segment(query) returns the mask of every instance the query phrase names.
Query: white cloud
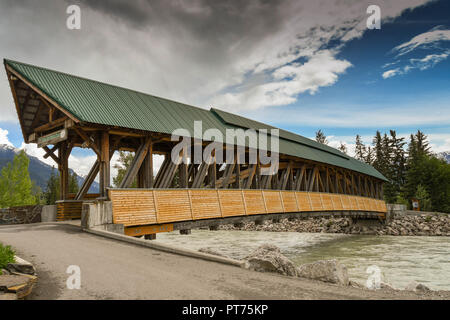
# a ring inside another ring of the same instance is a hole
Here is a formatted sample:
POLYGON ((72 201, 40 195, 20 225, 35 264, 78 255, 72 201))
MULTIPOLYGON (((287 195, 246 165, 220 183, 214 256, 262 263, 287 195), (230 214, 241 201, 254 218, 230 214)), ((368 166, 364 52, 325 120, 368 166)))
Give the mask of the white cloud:
POLYGON ((433 152, 437 153, 442 152, 450 152, 450 133, 433 133, 427 135, 429 139, 431 148, 432 148, 433 152))
POLYGON ((435 28, 429 31, 418 35, 414 37, 409 41, 399 45, 394 48, 393 47, 393 51, 398 52, 398 56, 404 55, 411 52, 416 49, 422 47, 426 47, 435 46, 436 42, 445 41, 450 41, 450 30, 435 28))
POLYGON ((256 109, 271 106, 276 106, 289 104, 295 102, 298 94, 307 92, 314 94, 322 87, 334 84, 338 80, 338 75, 344 73, 347 68, 351 66, 351 62, 336 59, 333 52, 329 50, 325 50, 315 53, 309 60, 303 64, 296 63, 283 66, 273 71, 271 81, 247 89, 238 93, 227 93, 221 96, 215 97, 210 103, 214 105, 226 106, 228 110, 237 110, 244 106, 248 109, 256 109))
POLYGON ((407 70, 405 66, 405 71, 408 71, 413 68, 417 68, 421 70, 425 70, 432 67, 438 63, 444 60, 449 56, 450 52, 450 50, 446 52, 441 54, 430 54, 421 59, 410 59, 411 66, 407 70))
POLYGON ((10 145, 8 146, 13 146, 13 144, 9 141, 8 134, 8 130, 0 128, 0 145, 3 144, 10 145))
POLYGON ((402 72, 399 68, 395 68, 397 69, 392 69, 384 72, 382 75, 383 78, 386 79, 394 76, 397 75, 402 72))
POLYGON ((430 54, 421 59, 415 58, 410 58, 408 64, 401 68, 397 68, 385 71, 382 75, 383 78, 386 79, 394 76, 406 74, 412 70, 417 69, 422 70, 420 71, 426 70, 433 67, 438 63, 446 59, 450 54, 450 50, 449 50, 441 54, 430 54))
POLYGON ((433 67, 437 64, 447 59, 450 54, 450 50, 445 48, 446 45, 441 44, 446 41, 450 41, 450 30, 442 29, 442 27, 438 27, 426 32, 418 35, 414 37, 409 41, 397 46, 391 50, 393 52, 397 52, 396 61, 384 65, 383 68, 403 63, 404 66, 388 70, 382 73, 382 77, 385 79, 398 75, 403 75, 413 70, 417 69, 422 71, 433 67), (436 52, 427 55, 421 58, 397 59, 400 57, 419 49, 432 49, 436 52))

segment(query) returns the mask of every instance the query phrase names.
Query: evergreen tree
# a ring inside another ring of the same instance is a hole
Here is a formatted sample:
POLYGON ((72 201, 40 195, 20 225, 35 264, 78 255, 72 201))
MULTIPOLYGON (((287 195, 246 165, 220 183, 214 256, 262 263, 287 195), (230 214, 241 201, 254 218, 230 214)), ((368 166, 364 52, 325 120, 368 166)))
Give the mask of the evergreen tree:
POLYGON ((356 159, 364 162, 366 157, 366 148, 361 139, 360 135, 356 135, 355 148, 355 157, 356 159))
POLYGON ((340 142, 340 146, 338 147, 338 151, 339 150, 345 154, 347 154, 348 150, 346 145, 342 142, 340 142))
POLYGON ((376 169, 381 173, 386 176, 387 174, 388 164, 386 161, 385 156, 383 152, 384 151, 383 146, 383 139, 380 132, 378 130, 373 140, 374 156, 373 166, 376 169))
POLYGON ((418 156, 423 155, 431 155, 430 148, 429 144, 427 140, 427 136, 422 132, 419 129, 415 135, 416 149, 416 151, 418 156))
POLYGON ((374 155, 374 151, 369 145, 364 155, 363 154, 364 162, 371 165, 373 163, 375 154, 374 155))
MULTIPOLYGON (((128 168, 129 168, 134 158, 134 153, 121 151, 119 153, 119 158, 118 163, 114 164, 114 168, 118 169, 118 173, 117 173, 116 177, 113 178, 113 182, 116 187, 118 187, 122 181, 128 168)), ((134 180, 131 186, 133 188, 137 187, 137 183, 136 179, 134 180)))
POLYGON ((395 186, 396 193, 399 193, 401 188, 405 183, 406 167, 406 152, 404 148, 406 143, 404 138, 399 138, 394 130, 390 130, 390 141, 392 153, 392 161, 390 164, 393 169, 391 178, 395 186))
POLYGON ((425 187, 419 184, 417 187, 415 197, 419 202, 419 206, 421 211, 431 211, 432 209, 432 207, 431 200, 427 191, 425 187))
POLYGON ((79 188, 78 181, 78 177, 77 175, 73 170, 72 173, 69 173, 69 193, 74 193, 76 194, 78 192, 79 188))
POLYGON ((323 144, 327 145, 328 144, 328 140, 327 140, 325 135, 323 131, 320 129, 316 132, 316 136, 315 140, 320 143, 323 144))
POLYGON ((25 152, 22 149, 14 158, 12 163, 8 163, 2 170, 0 178, 0 207, 9 207, 35 204, 36 200, 32 193, 32 183, 29 174, 28 168, 29 164, 29 160, 25 152))
POLYGON ((46 191, 45 189, 44 196, 44 200, 46 204, 55 204, 55 201, 59 199, 60 192, 59 181, 59 174, 56 174, 53 166, 52 171, 50 177, 47 182, 46 191))

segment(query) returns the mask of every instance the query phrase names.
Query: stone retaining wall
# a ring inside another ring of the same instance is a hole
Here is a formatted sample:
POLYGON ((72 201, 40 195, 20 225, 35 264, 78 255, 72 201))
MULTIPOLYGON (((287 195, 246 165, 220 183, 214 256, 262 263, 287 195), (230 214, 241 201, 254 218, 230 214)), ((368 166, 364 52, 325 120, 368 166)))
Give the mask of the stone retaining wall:
POLYGON ((4 209, 0 209, 0 224, 20 224, 41 222, 41 212, 44 205, 32 205, 28 206, 21 206, 8 208, 4 209))

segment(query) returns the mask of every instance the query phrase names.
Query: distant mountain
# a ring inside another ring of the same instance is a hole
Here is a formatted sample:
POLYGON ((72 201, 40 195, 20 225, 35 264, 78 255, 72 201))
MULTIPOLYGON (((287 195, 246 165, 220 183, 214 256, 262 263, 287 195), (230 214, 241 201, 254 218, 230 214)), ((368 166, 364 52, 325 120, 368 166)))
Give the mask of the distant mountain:
POLYGON ((438 157, 443 159, 448 163, 450 164, 450 151, 446 151, 448 152, 442 152, 438 153, 438 157))
MULTIPOLYGON (((49 165, 43 162, 36 157, 28 155, 28 157, 30 160, 29 165, 29 169, 30 177, 44 192, 46 187, 47 183, 52 171, 52 166, 49 165)), ((8 163, 13 161, 15 154, 21 150, 4 144, 0 144, 0 171, 8 163)), ((94 181, 89 190, 90 193, 97 193, 99 190, 99 184, 94 181)), ((85 179, 77 175, 78 184, 81 186, 85 179)), ((55 173, 57 172, 57 168, 55 164, 55 173)), ((72 174, 73 170, 68 169, 72 174)))

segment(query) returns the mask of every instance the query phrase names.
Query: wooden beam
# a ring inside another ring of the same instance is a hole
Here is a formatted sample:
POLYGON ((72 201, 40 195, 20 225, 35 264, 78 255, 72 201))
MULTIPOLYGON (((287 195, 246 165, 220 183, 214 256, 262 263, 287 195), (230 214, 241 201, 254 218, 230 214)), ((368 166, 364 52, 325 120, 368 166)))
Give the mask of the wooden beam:
POLYGON ((106 130, 102 132, 100 143, 101 141, 100 172, 100 197, 107 197, 107 188, 110 187, 110 155, 109 157, 110 149, 110 141, 109 134, 106 130))
POLYGON ((291 161, 289 161, 288 165, 284 173, 283 173, 281 185, 281 190, 285 190, 287 185, 288 180, 292 170, 293 163, 292 159, 291 161))
POLYGON ((60 144, 52 146, 52 149, 50 149, 46 146, 42 147, 45 152, 46 150, 46 155, 45 153, 44 158, 48 158, 49 156, 57 163, 59 163, 59 157, 58 157, 53 153, 58 149, 59 145, 60 144))
MULTIPOLYGON (((25 131, 24 132, 24 127, 23 120, 21 114, 21 110, 20 106, 16 92, 15 85, 12 79, 12 72, 10 72, 8 67, 6 64, 5 66, 7 73, 8 80, 15 105, 17 114, 19 118, 19 122, 21 127, 21 129, 23 136, 25 142, 28 143, 28 137, 25 131)), ((16 83, 18 78, 16 76, 16 83)))
POLYGON ((100 168, 100 163, 99 159, 97 159, 86 177, 81 187, 77 193, 75 197, 75 200, 80 200, 84 198, 98 173, 100 168))
POLYGON ((142 138, 146 136, 144 134, 140 134, 132 132, 117 130, 108 130, 109 134, 112 135, 125 136, 129 137, 133 137, 142 138))
POLYGON ((301 168, 300 170, 299 168, 299 175, 297 175, 296 180, 295 190, 300 191, 301 189, 302 181, 305 175, 306 170, 306 166, 304 163, 301 168))
POLYGON ((213 163, 209 166, 208 171, 208 183, 209 187, 214 188, 216 188, 217 182, 217 172, 216 159, 214 155, 213 159, 214 159, 213 163))
POLYGON ((253 179, 255 175, 257 166, 256 164, 252 164, 249 171, 249 175, 246 182, 245 187, 245 189, 250 189, 250 188, 252 184, 253 179))
POLYGON ((310 172, 309 177, 311 177, 307 180, 309 180, 309 183, 307 191, 313 191, 314 184, 316 177, 316 167, 317 169, 316 165, 310 172))
POLYGON ((154 186, 155 188, 159 188, 161 181, 165 174, 165 172, 170 162, 170 155, 168 154, 166 154, 163 162, 157 174, 155 179, 154 186))
POLYGON ((66 141, 60 142, 60 146, 58 150, 59 155, 58 157, 59 159, 58 168, 60 175, 60 200, 66 200, 68 195, 69 179, 68 156, 69 158, 70 153, 70 149, 69 149, 66 141))
POLYGON ((85 141, 90 148, 92 148, 99 158, 101 158, 101 151, 97 145, 96 146, 95 141, 92 141, 90 137, 80 128, 78 127, 74 127, 75 132, 85 141))
POLYGON ((48 131, 58 127, 64 125, 64 122, 69 118, 65 117, 61 117, 38 127, 34 129, 34 132, 40 133, 41 132, 48 131))
POLYGON ((204 162, 203 162, 200 164, 198 173, 195 175, 193 183, 192 188, 200 188, 202 185, 209 167, 208 161, 209 162, 210 162, 212 157, 212 155, 209 155, 207 160, 204 162))
POLYGON ((220 185, 223 188, 228 188, 228 183, 229 185, 230 178, 234 170, 236 164, 236 160, 235 158, 232 164, 227 164, 226 167, 223 180, 222 181, 220 185))
POLYGON ((129 188, 133 182, 144 159, 148 151, 149 146, 151 141, 148 137, 143 144, 141 144, 136 153, 130 166, 125 174, 125 175, 119 187, 122 188, 129 188))
POLYGON ((183 149, 181 152, 182 157, 181 162, 179 165, 179 179, 180 187, 183 188, 188 188, 189 186, 189 179, 188 168, 188 164, 186 163, 187 155, 185 155, 183 149))
POLYGON ((241 165, 240 163, 236 163, 235 170, 235 180, 233 186, 233 187, 237 189, 241 189, 242 187, 241 170, 240 170, 241 165))

